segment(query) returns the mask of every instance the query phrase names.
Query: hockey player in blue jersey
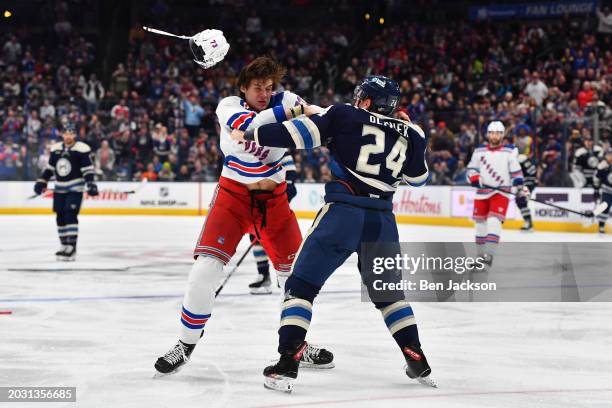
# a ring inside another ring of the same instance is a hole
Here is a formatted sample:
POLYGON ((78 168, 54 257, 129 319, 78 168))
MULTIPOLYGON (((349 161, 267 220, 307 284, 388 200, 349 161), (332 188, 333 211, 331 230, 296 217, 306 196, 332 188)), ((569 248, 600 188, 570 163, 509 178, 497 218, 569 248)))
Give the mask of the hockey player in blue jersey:
MULTIPOLYGON (((425 154, 427 144, 423 131, 411 122, 389 117, 397 107, 400 91, 396 82, 386 77, 374 76, 367 78, 356 88, 353 105, 333 105, 322 113, 312 106, 305 106, 304 111, 309 117, 302 116, 291 121, 263 126, 245 133, 236 131, 231 136, 236 140, 254 140, 258 145, 310 149, 326 145, 331 153, 330 166, 334 179, 325 186, 325 203, 303 241, 292 268, 292 273, 286 283, 279 333, 279 345, 280 361, 264 370, 265 386, 272 389, 289 392, 298 373, 298 364, 301 354, 307 345, 304 340, 310 323, 314 300, 327 279, 352 253, 357 252, 361 260, 361 244, 367 242, 399 242, 399 236, 392 208, 392 197, 401 180, 415 186, 426 184, 428 176, 425 154)), ((430 377, 431 370, 421 348, 415 319, 409 302, 402 300, 393 302, 373 302, 382 314, 388 329, 400 348, 406 361, 406 374, 424 384, 436 386, 430 377)))
POLYGON ((612 214, 612 148, 609 147, 602 161, 598 164, 596 172, 594 176, 595 198, 598 201, 604 202, 607 204, 607 208, 598 216, 599 226, 599 233, 604 234, 605 232, 606 223, 610 214, 612 214))
POLYGON ((52 146, 48 164, 42 174, 36 181, 34 188, 35 193, 40 195, 46 190, 47 184, 51 177, 55 175, 55 185, 53 197, 53 210, 56 214, 56 221, 61 247, 55 254, 58 261, 71 261, 75 260, 78 235, 78 217, 85 189, 90 196, 98 196, 98 190, 94 180, 94 168, 90 157, 91 151, 90 147, 82 142, 76 141, 76 130, 72 123, 64 126, 62 136, 63 142, 58 142, 52 146))

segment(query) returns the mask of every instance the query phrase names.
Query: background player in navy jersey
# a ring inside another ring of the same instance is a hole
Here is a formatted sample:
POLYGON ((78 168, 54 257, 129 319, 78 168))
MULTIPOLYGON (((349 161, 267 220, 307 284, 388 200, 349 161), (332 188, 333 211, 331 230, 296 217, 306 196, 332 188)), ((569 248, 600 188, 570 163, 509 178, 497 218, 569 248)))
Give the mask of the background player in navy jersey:
MULTIPOLYGON (((309 149, 324 145, 328 146, 332 159, 330 165, 334 180, 325 185, 325 201, 296 256, 291 275, 285 285, 285 295, 279 332, 279 345, 280 361, 264 370, 266 388, 291 392, 293 379, 297 378, 299 359, 307 345, 304 340, 310 323, 314 299, 327 279, 355 251, 361 256, 361 244, 365 242, 399 242, 396 220, 392 211, 392 197, 401 180, 415 186, 424 185, 428 177, 425 155, 427 143, 423 131, 410 122, 389 117, 397 107, 400 91, 396 82, 386 77, 374 76, 367 78, 356 88, 353 105, 334 105, 321 113, 314 107, 305 107, 304 111, 309 117, 301 116, 291 121, 263 126, 245 133, 234 131, 231 136, 236 140, 254 140, 258 145, 309 149)), ((409 303, 402 300, 393 302, 373 302, 382 314, 388 328, 407 361, 406 374, 426 384, 436 386, 429 377, 431 370, 421 348, 415 319, 409 303)))
POLYGON ((82 142, 76 141, 76 131, 73 125, 69 124, 64 127, 62 135, 63 141, 55 144, 51 147, 50 157, 46 168, 36 182, 34 188, 35 193, 40 195, 46 190, 47 184, 51 177, 55 175, 55 184, 53 198, 53 210, 56 214, 56 220, 61 247, 56 253, 57 259, 61 261, 71 261, 75 259, 78 234, 78 217, 85 189, 90 196, 98 196, 98 190, 94 180, 93 164, 90 157, 91 151, 90 147, 82 142))
POLYGON ((596 201, 602 200, 600 201, 607 203, 608 207, 598 216, 599 226, 599 233, 605 233, 605 227, 609 216, 612 212, 612 148, 609 147, 602 161, 598 164, 596 173, 595 173, 594 177, 595 197, 596 201))

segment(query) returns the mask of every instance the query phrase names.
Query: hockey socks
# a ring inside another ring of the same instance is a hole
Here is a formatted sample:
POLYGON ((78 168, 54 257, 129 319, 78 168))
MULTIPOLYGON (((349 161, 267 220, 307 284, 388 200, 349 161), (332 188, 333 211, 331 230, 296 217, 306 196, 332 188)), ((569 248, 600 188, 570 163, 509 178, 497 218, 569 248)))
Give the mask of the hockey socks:
POLYGON ((392 303, 375 303, 375 305, 381 312, 386 325, 401 350, 407 346, 415 345, 420 346, 417 326, 413 311, 409 303, 405 301, 400 301, 392 303))
POLYGON ((192 344, 197 343, 208 320, 211 316, 213 306, 215 298, 215 291, 223 277, 223 263, 219 260, 212 257, 200 255, 195 262, 190 270, 187 288, 183 301, 182 309, 180 318, 181 324, 181 334, 180 339, 183 343, 192 344))

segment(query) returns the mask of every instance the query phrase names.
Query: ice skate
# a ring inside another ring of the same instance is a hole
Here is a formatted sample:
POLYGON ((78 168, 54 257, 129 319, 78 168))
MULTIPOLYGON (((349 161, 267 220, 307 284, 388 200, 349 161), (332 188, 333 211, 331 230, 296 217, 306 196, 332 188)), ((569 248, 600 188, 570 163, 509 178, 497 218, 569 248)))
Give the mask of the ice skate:
POLYGON ((520 230, 523 232, 532 232, 533 230, 533 224, 530 218, 529 220, 525 220, 523 225, 520 230))
POLYGON ((405 371, 407 376, 412 379, 416 379, 421 384, 432 387, 437 388, 437 385, 434 380, 430 377, 431 369, 423 352, 419 346, 409 346, 403 348, 403 351, 406 361, 405 371))
POLYGON ((56 253, 56 257, 57 261, 66 262, 68 262, 75 261, 76 255, 76 247, 72 245, 66 245, 66 247, 64 251, 56 253))
POLYGON ((317 347, 308 343, 300 361, 300 368, 323 369, 330 369, 335 367, 333 360, 333 354, 329 351, 323 348, 317 347))
POLYGON ((55 253, 56 258, 62 255, 66 251, 67 247, 67 245, 61 245, 60 249, 56 252, 55 253))
POLYGON ((181 367, 189 361, 189 358, 195 347, 195 344, 186 344, 179 340, 178 343, 163 356, 158 358, 154 366, 157 371, 156 377, 175 373, 179 371, 181 367))
POLYGON ((270 294, 272 293, 272 289, 270 275, 269 273, 259 273, 257 280, 250 284, 249 285, 249 289, 251 294, 257 295, 270 294))
POLYGON ((298 348, 294 351, 283 353, 278 361, 273 365, 266 367, 263 372, 264 376, 264 387, 272 390, 291 393, 293 387, 293 383, 297 377, 300 361, 302 358, 308 347, 307 342, 302 342, 298 348))

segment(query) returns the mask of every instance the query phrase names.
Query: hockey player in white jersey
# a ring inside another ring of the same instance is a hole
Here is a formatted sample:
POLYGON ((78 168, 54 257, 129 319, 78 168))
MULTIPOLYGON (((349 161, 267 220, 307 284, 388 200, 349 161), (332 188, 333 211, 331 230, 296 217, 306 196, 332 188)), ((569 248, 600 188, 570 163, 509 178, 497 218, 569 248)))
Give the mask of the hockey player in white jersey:
POLYGON ((502 144, 505 128, 501 121, 493 121, 488 125, 487 132, 488 143, 480 146, 475 149, 467 169, 467 177, 472 186, 477 188, 474 204, 473 216, 476 226, 476 243, 478 250, 478 255, 484 257, 486 263, 491 264, 496 247, 499 242, 502 225, 508 208, 510 192, 514 192, 529 199, 529 191, 524 185, 523 176, 514 145, 502 144))
MULTIPOLYGON (((195 262, 191 269, 180 315, 181 333, 178 343, 154 364, 158 372, 165 374, 174 372, 187 362, 197 342, 203 334, 206 323, 211 316, 216 290, 224 276, 223 268, 235 253, 238 244, 245 234, 254 234, 264 248, 277 272, 277 276, 282 288, 289 275, 293 260, 302 240, 301 234, 295 215, 289 206, 286 192, 285 171, 282 162, 286 149, 259 146, 256 142, 237 142, 230 138, 231 131, 236 129, 244 131, 268 123, 280 122, 299 116, 306 110, 315 108, 306 105, 298 95, 288 92, 273 93, 285 72, 284 67, 268 57, 258 57, 242 69, 238 79, 240 95, 227 97, 220 101, 216 110, 221 130, 220 145, 225 158, 223 169, 209 209, 207 217, 194 251, 195 262)), ((333 356, 329 351, 312 346, 308 348, 302 356, 301 365, 319 368, 333 368, 333 356)))

